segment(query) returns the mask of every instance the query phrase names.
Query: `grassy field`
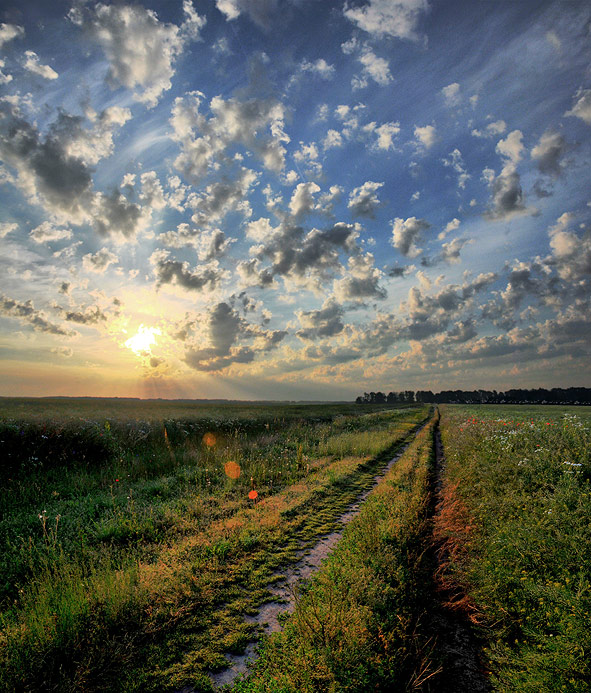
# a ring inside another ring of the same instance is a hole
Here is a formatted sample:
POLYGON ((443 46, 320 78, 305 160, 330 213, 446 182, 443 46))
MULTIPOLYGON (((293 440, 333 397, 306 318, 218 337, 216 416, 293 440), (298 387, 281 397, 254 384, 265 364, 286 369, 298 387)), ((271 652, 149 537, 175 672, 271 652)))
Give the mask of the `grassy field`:
POLYGON ((446 562, 439 577, 446 589, 456 586, 456 608, 464 611, 477 625, 487 644, 486 651, 493 689, 502 692, 589 691, 591 670, 591 412, 589 407, 443 406, 442 411, 442 434, 446 457, 442 510, 435 531, 445 547, 446 562))
POLYGON ((84 690, 166 691, 190 684, 198 690, 211 690, 207 672, 223 666, 225 652, 240 651, 255 634, 243 617, 268 597, 268 586, 275 572, 293 558, 297 549, 333 528, 340 513, 371 483, 376 470, 427 414, 426 407, 357 407, 353 405, 209 405, 182 403, 54 399, 50 400, 2 400, 0 438, 3 448, 0 503, 0 688, 7 690, 84 690))

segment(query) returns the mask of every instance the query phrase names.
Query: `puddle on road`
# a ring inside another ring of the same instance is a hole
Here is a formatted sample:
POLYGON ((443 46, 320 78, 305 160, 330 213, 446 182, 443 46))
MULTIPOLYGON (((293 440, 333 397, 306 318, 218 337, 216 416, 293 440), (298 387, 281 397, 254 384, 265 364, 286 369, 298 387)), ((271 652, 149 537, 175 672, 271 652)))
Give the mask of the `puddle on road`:
MULTIPOLYGON (((245 621, 260 626, 262 631, 267 634, 279 631, 282 627, 279 618, 281 614, 292 613, 295 607, 295 594, 298 584, 306 580, 313 574, 332 551, 342 536, 346 526, 358 513, 367 496, 390 470, 408 447, 410 442, 405 444, 380 473, 376 475, 370 488, 363 492, 338 519, 340 525, 338 529, 320 538, 312 548, 301 550, 296 554, 296 562, 278 573, 284 577, 269 587, 274 599, 263 604, 255 616, 245 616, 245 621)), ((228 668, 209 675, 215 687, 231 684, 239 674, 246 673, 248 663, 256 658, 256 642, 250 642, 243 655, 226 654, 225 657, 229 664, 228 668)), ((191 689, 187 688, 178 693, 191 693, 191 689)), ((421 430, 422 426, 415 430, 415 436, 421 430)))

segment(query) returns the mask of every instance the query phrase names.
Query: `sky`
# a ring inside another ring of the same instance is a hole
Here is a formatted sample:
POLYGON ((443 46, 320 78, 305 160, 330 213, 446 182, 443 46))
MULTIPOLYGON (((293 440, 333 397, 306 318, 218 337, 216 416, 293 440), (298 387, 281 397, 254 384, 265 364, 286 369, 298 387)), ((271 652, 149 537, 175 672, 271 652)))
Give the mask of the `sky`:
POLYGON ((410 0, 179 0, 128 2, 2 0, 0 16, 0 395, 326 400, 352 399, 365 391, 591 386, 591 324, 591 5, 584 1, 410 0))

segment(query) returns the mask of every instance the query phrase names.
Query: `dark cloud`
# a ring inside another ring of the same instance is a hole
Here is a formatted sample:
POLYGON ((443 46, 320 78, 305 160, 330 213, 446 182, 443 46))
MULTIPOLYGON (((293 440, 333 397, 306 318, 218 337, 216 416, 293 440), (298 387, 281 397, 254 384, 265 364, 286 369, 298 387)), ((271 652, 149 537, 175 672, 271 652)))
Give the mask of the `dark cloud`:
POLYGON ((31 299, 23 303, 2 295, 0 298, 0 313, 6 316, 17 318, 22 322, 30 324, 34 330, 51 334, 65 336, 72 336, 76 333, 65 329, 47 320, 42 312, 35 309, 31 299))
POLYGON ((84 325, 94 325, 107 320, 107 316, 105 314, 97 305, 93 307, 89 307, 83 311, 71 311, 61 308, 60 309, 60 314, 62 318, 68 321, 84 325))
POLYGON ((340 333, 344 329, 343 316, 343 310, 342 306, 332 299, 327 299, 320 310, 302 311, 297 311, 296 314, 303 328, 297 332, 297 336, 304 340, 314 340, 327 337, 332 337, 340 333))
POLYGON ((194 270, 190 269, 188 263, 168 258, 169 252, 157 249, 150 258, 150 262, 153 266, 158 288, 164 284, 174 284, 189 290, 201 291, 207 289, 212 291, 218 287, 223 277, 223 272, 214 263, 194 270))
POLYGON ((567 145, 562 135, 556 132, 547 131, 543 134, 538 143, 531 151, 531 157, 535 161, 539 171, 543 174, 557 178, 562 174, 563 170, 562 160, 567 150, 567 145))

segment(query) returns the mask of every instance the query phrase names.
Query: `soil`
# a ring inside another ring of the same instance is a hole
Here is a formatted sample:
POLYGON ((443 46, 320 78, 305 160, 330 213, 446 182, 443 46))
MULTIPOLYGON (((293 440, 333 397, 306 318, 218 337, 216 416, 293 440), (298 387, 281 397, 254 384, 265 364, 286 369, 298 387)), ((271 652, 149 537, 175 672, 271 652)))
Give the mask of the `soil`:
MULTIPOLYGON (((466 611, 450 606, 450 602, 457 604, 466 602, 458 592, 460 588, 456 585, 452 593, 441 587, 440 582, 433 579, 432 592, 432 603, 427 611, 430 617, 429 623, 423 624, 432 640, 435 658, 442 664, 440 672, 426 681, 421 690, 439 693, 485 693, 492 690, 485 668, 482 644, 466 611)), ((434 488, 434 523, 441 510, 443 476, 445 469, 445 456, 438 427, 435 432, 435 448, 436 454, 434 488)), ((434 542, 430 556, 433 566, 433 575, 436 575, 446 561, 445 551, 434 542)))

